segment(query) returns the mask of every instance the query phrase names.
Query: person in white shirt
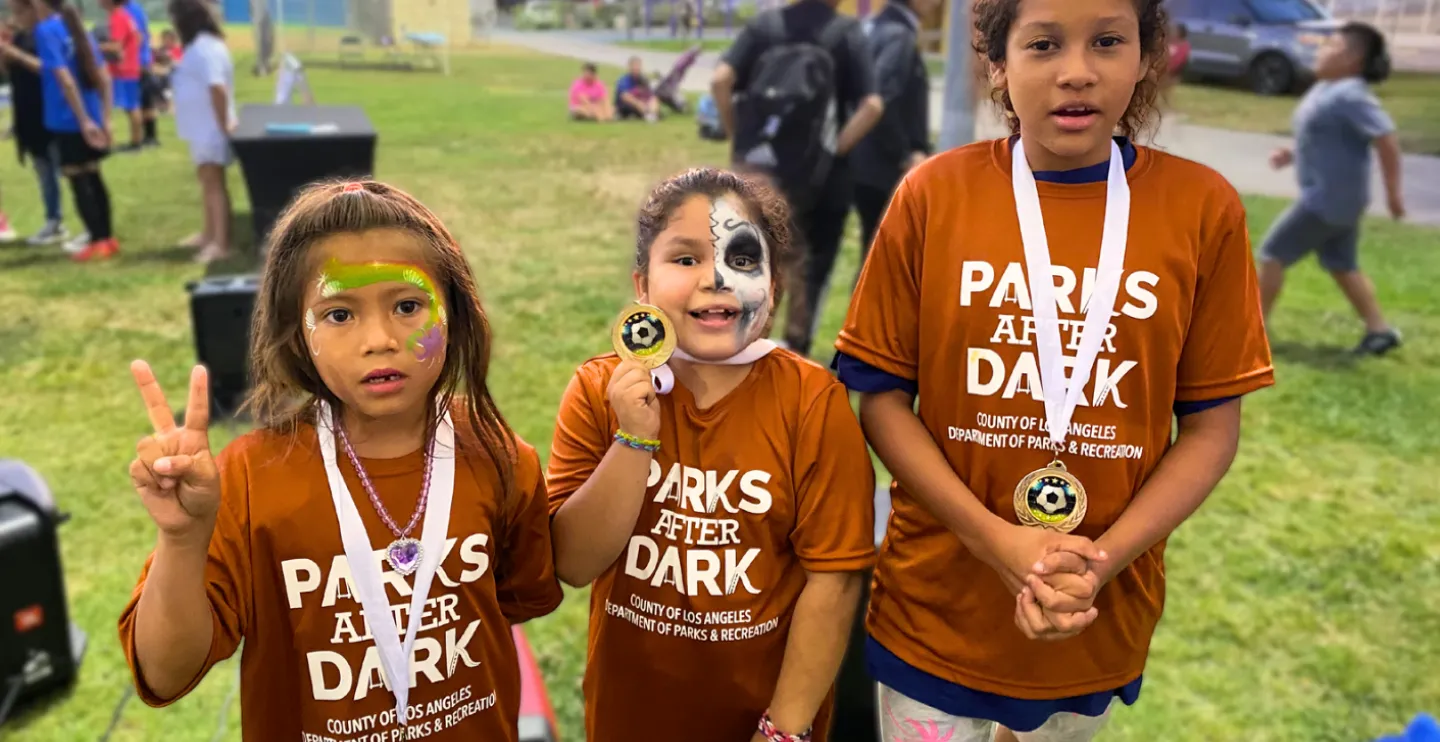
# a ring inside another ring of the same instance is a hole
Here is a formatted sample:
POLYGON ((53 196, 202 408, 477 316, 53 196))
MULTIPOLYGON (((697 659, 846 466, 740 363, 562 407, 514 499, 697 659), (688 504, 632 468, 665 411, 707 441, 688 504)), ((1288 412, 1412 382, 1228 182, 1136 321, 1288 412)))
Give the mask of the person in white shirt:
POLYGON ((198 248, 197 261, 206 263, 228 257, 231 208, 225 171, 231 160, 229 137, 237 122, 234 104, 234 68, 217 20, 203 0, 172 0, 169 7, 171 19, 184 47, 184 54, 172 73, 173 104, 178 136, 188 143, 201 187, 204 218, 204 231, 184 243, 198 248))

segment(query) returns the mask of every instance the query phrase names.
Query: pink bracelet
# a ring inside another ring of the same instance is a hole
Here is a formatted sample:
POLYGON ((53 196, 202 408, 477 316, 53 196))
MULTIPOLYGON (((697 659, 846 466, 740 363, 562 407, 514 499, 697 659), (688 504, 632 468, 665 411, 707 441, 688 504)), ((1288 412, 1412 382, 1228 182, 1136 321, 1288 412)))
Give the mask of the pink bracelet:
POLYGON ((768 709, 759 721, 758 732, 769 742, 811 742, 813 727, 798 735, 790 734, 779 730, 772 721, 768 709))

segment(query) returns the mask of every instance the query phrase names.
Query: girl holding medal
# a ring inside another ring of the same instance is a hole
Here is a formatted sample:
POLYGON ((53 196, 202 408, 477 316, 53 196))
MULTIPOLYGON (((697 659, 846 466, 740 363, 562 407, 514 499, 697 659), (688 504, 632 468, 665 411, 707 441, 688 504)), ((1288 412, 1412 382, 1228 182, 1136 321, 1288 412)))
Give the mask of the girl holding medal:
POLYGON ((894 510, 876 570, 867 620, 867 662, 881 689, 881 716, 885 740, 1085 742, 1103 726, 1115 698, 1134 703, 1164 598, 1163 554, 1166 537, 1196 510, 1225 473, 1239 444, 1240 396, 1273 384, 1243 206, 1230 184, 1209 168, 1130 142, 1153 121, 1166 47, 1162 0, 981 0, 975 9, 977 49, 989 59, 992 84, 1015 135, 951 150, 909 172, 882 222, 837 346, 840 378, 862 394, 861 417, 869 442, 895 476, 894 510))
POLYGON ((341 738, 515 740, 520 679, 510 625, 552 612, 563 597, 554 573, 543 475, 536 452, 511 432, 486 388, 491 336, 468 263, 454 239, 431 211, 399 189, 371 181, 314 186, 299 196, 273 230, 252 333, 253 392, 247 404, 259 426, 212 457, 206 431, 209 412, 206 372, 195 368, 184 425, 177 427, 154 375, 141 360, 132 369, 155 431, 140 444, 129 474, 159 532, 157 545, 118 624, 141 700, 162 707, 191 691, 213 664, 232 655, 242 640, 241 701, 244 740, 341 738))
POLYGON ((588 661, 583 685, 588 742, 616 742, 641 736, 702 742, 825 740, 832 686, 842 661, 861 590, 861 572, 874 561, 873 468, 845 389, 825 369, 766 340, 788 236, 786 206, 765 185, 730 172, 699 168, 658 185, 640 211, 634 279, 637 305, 624 312, 615 330, 616 351, 581 365, 560 404, 548 475, 558 575, 570 585, 592 585, 588 661))

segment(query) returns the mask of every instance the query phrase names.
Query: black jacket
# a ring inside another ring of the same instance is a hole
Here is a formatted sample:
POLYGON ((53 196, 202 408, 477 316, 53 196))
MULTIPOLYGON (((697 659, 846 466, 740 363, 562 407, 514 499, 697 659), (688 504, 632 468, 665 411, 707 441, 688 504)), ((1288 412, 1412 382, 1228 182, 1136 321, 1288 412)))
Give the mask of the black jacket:
POLYGON ((915 151, 930 152, 929 119, 930 88, 927 69, 918 42, 918 28, 907 10, 888 4, 873 20, 868 35, 868 47, 878 91, 884 100, 884 114, 873 130, 859 143, 850 157, 851 171, 858 183, 885 188, 892 188, 903 176, 905 163, 915 151))
MULTIPOLYGON (((51 137, 44 124, 43 99, 40 75, 14 60, 9 60, 6 66, 12 88, 13 129, 14 137, 21 160, 31 153, 46 153, 51 137)), ((14 34, 13 44, 19 49, 33 56, 38 56, 33 35, 27 31, 20 30, 14 34)))

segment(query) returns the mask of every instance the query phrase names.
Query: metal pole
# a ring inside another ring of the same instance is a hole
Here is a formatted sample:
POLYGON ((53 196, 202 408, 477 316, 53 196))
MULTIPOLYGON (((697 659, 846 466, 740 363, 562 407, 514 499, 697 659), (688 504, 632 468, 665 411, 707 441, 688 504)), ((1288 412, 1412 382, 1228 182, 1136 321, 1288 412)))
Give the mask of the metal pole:
POLYGON ((1430 27, 1435 0, 1427 0, 1422 18, 1421 27, 1421 33, 1426 34, 1430 33, 1430 27))
POLYGON ((944 78, 944 106, 938 150, 943 151, 975 141, 976 129, 972 74, 973 51, 971 47, 971 0, 947 0, 949 7, 946 64, 944 78))

